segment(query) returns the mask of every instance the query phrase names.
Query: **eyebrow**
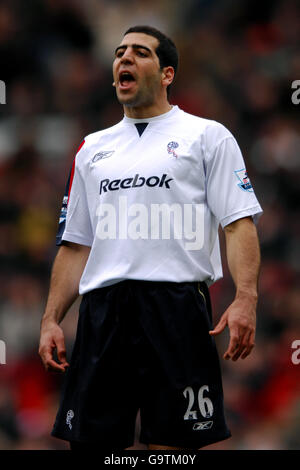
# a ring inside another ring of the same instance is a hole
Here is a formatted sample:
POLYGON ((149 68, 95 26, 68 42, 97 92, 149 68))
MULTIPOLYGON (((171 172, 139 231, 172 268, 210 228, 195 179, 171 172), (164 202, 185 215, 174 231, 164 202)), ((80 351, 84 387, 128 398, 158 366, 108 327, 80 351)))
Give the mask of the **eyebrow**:
MULTIPOLYGON (((130 46, 134 49, 143 49, 149 52, 150 53, 152 53, 151 49, 145 46, 137 44, 133 44, 130 46)), ((126 49, 131 45, 121 45, 117 47, 115 51, 115 55, 121 49, 127 50, 126 49)))

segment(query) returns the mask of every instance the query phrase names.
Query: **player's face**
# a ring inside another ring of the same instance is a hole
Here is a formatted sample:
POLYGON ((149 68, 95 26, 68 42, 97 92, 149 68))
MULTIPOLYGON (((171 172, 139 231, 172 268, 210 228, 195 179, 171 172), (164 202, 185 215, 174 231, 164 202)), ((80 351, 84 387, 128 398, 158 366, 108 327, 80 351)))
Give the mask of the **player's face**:
POLYGON ((160 94, 162 90, 162 72, 160 68, 159 59, 155 51, 159 43, 157 39, 149 35, 142 33, 130 33, 125 36, 115 52, 115 59, 113 63, 113 72, 114 82, 118 99, 121 104, 131 107, 141 107, 150 106, 156 103, 160 98, 160 94))

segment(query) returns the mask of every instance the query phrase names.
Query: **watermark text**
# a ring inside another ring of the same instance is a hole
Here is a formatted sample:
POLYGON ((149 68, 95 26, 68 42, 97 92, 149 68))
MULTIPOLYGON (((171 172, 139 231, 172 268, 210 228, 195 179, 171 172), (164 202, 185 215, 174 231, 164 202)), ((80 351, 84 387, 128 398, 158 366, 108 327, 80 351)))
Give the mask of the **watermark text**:
POLYGON ((0 80, 0 104, 6 104, 6 86, 4 81, 0 80))
POLYGON ((296 365, 300 364, 300 340, 294 340, 291 346, 292 349, 294 350, 292 354, 291 359, 293 364, 296 365))
POLYGON ((200 250, 204 244, 204 204, 179 204, 175 203, 171 204, 164 203, 147 205, 139 203, 128 204, 127 196, 119 196, 118 206, 107 203, 100 203, 97 210, 98 222, 96 230, 97 237, 101 240, 110 239, 112 240, 117 239, 121 240, 127 239, 136 240, 140 239, 163 240, 175 239, 184 241, 184 248, 189 251, 192 250, 200 250))
POLYGON ((292 102, 294 105, 298 105, 300 102, 300 80, 294 80, 292 83, 291 88, 295 90, 292 94, 291 98, 292 102))
POLYGON ((4 341, 2 340, 0 340, 0 365, 2 364, 6 364, 6 345, 4 341))

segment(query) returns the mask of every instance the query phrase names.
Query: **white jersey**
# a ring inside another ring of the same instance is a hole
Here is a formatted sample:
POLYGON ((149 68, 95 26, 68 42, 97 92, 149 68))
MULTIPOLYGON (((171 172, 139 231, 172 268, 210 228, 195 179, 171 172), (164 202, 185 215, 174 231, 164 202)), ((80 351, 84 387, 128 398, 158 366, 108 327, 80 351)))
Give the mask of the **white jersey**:
POLYGON ((80 283, 80 294, 127 279, 177 282, 206 281, 209 285, 222 276, 222 271, 218 235, 219 223, 223 227, 240 218, 250 216, 256 220, 262 211, 247 175, 243 158, 237 142, 229 131, 220 123, 191 115, 174 106, 166 113, 149 119, 132 119, 125 116, 122 121, 111 128, 88 135, 83 142, 75 158, 63 206, 57 243, 59 245, 63 240, 92 247, 80 283))

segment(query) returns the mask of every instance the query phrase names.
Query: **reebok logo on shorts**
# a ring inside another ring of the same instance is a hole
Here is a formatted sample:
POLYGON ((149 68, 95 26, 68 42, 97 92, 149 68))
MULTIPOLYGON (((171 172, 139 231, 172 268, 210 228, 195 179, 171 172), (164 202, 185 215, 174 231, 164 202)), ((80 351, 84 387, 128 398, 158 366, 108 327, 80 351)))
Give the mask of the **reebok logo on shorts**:
POLYGON ((100 181, 100 196, 104 192, 118 190, 121 188, 126 189, 140 187, 144 186, 145 184, 149 187, 156 187, 154 186, 164 187, 170 190, 170 183, 174 178, 168 178, 167 180, 168 175, 164 173, 161 177, 155 176, 151 176, 147 178, 140 176, 137 174, 133 177, 129 178, 112 180, 106 179, 100 181))
POLYGON ((212 425, 213 425, 213 421, 206 421, 204 422, 198 422, 193 425, 193 430, 206 430, 211 429, 212 425))

